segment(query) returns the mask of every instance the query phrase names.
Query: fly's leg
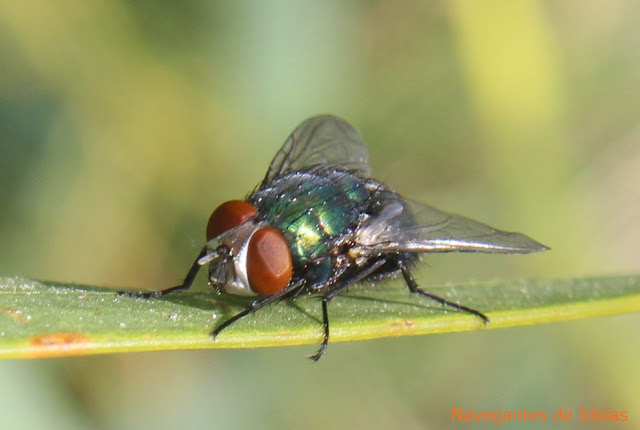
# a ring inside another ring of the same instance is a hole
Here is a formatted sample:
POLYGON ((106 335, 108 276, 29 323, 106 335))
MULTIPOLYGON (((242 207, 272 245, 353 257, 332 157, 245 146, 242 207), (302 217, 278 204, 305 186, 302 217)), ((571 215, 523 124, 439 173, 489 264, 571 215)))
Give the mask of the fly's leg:
POLYGON ((198 261, 206 254, 208 248, 204 247, 189 270, 182 284, 162 290, 149 292, 143 291, 119 291, 117 296, 125 296, 137 298, 145 298, 145 299, 164 296, 165 295, 177 291, 186 290, 191 287, 201 266, 198 261))
POLYGON ((257 311, 266 305, 270 304, 283 298, 297 289, 303 286, 304 280, 301 280, 291 284, 282 290, 273 295, 264 297, 260 300, 255 301, 249 306, 242 311, 222 323, 209 334, 215 339, 218 334, 224 329, 233 323, 240 319, 257 311))
POLYGON ((463 305, 453 302, 431 293, 429 293, 419 288, 409 269, 403 260, 398 260, 397 264, 410 291, 431 299, 439 303, 477 316, 482 319, 482 320, 485 325, 490 322, 489 318, 481 312, 463 305))
POLYGON ((323 324, 324 337, 320 347, 316 353, 308 357, 310 359, 314 361, 318 361, 324 353, 328 345, 330 331, 329 328, 329 322, 327 306, 329 301, 351 286, 361 281, 371 275, 388 261, 384 258, 380 258, 370 265, 366 267, 354 276, 346 280, 342 283, 336 286, 322 298, 323 324))
POLYGON ((323 340, 320 347, 316 353, 312 355, 308 356, 308 358, 314 361, 318 361, 325 351, 328 345, 330 331, 329 333, 329 322, 327 306, 329 300, 323 297, 322 301, 323 323, 322 325, 324 333, 323 340))

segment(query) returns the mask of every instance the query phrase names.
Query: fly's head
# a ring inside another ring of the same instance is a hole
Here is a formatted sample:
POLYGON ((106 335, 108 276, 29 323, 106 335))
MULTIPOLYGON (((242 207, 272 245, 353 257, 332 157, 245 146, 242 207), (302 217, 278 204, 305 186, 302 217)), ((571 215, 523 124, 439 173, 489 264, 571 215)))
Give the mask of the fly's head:
POLYGON ((207 252, 197 263, 201 265, 210 264, 209 277, 211 285, 219 292, 247 296, 269 296, 279 292, 288 286, 293 275, 293 263, 288 244, 280 232, 258 218, 256 207, 244 201, 234 200, 222 204, 211 215, 207 228, 207 252))

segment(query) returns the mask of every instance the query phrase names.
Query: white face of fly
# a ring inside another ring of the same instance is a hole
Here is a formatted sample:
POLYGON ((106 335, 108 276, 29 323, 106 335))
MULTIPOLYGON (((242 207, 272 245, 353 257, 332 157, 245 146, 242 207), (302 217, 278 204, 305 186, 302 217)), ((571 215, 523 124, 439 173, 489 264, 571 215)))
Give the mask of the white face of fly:
POLYGON ((210 284, 219 291, 231 294, 246 296, 253 296, 257 295, 250 287, 247 274, 247 256, 249 243, 254 233, 265 225, 248 222, 237 227, 227 231, 212 239, 207 244, 208 252, 197 261, 201 265, 210 264, 210 284))

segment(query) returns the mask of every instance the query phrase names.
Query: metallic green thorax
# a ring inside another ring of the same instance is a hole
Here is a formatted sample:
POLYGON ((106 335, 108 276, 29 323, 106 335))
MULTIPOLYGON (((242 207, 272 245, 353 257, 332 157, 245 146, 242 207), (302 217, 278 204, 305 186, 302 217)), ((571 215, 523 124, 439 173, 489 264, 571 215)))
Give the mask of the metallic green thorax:
POLYGON ((273 181, 270 186, 257 191, 248 200, 257 207, 258 212, 272 226, 282 233, 290 247, 295 266, 301 267, 311 263, 319 264, 328 263, 328 253, 337 240, 350 228, 355 228, 364 204, 365 208, 370 197, 370 192, 365 186, 366 180, 353 174, 341 171, 329 171, 317 172, 312 171, 287 174, 273 181))

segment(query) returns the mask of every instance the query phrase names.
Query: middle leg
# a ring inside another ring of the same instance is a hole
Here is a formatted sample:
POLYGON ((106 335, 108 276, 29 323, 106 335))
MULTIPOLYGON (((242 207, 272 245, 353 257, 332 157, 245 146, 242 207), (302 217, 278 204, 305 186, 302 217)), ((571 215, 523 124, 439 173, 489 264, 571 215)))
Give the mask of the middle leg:
POLYGON ((320 347, 316 353, 308 357, 309 358, 314 361, 318 361, 325 351, 328 345, 330 331, 329 328, 329 322, 327 306, 329 301, 351 286, 367 278, 385 264, 387 260, 382 257, 363 269, 352 277, 340 283, 336 286, 322 298, 323 324, 324 337, 320 347))

